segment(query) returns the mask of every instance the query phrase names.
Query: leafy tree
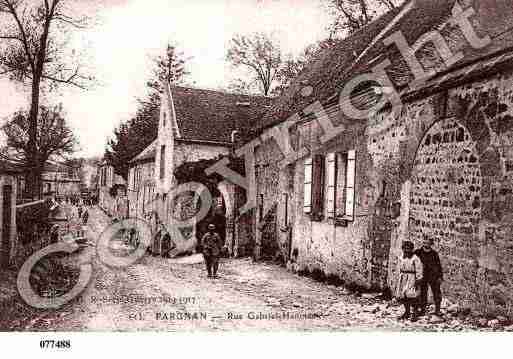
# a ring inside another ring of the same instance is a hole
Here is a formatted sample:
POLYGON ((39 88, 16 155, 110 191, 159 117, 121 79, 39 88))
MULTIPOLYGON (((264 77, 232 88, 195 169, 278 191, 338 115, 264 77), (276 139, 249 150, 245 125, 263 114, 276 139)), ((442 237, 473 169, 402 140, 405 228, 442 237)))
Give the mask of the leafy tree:
POLYGON ((149 88, 159 93, 163 93, 162 84, 167 83, 179 84, 183 82, 186 77, 190 74, 186 69, 186 62, 191 59, 187 57, 186 58, 183 52, 179 51, 175 45, 168 44, 164 56, 158 56, 153 59, 154 67, 153 74, 153 78, 149 80, 147 84, 149 88))
POLYGON ((113 138, 109 140, 105 154, 105 158, 114 168, 116 173, 126 179, 128 178, 129 162, 139 153, 156 139, 158 130, 160 100, 155 93, 149 100, 144 102, 140 101, 140 107, 134 118, 127 122, 122 124, 115 129, 113 138))
POLYGON ((150 91, 146 99, 138 100, 139 105, 134 117, 116 128, 114 132, 114 137, 108 141, 107 147, 105 153, 105 158, 110 164, 114 166, 115 172, 126 179, 128 178, 129 162, 155 140, 158 134, 158 125, 160 110, 160 96, 163 90, 162 84, 166 83, 173 84, 181 84, 185 79, 189 73, 186 69, 186 64, 189 59, 173 45, 168 45, 164 55, 156 57, 153 62, 155 66, 152 77, 147 84, 150 91))
POLYGON ((360 29, 372 21, 380 15, 399 6, 405 0, 330 0, 330 9, 334 17, 334 21, 329 25, 330 37, 345 36, 360 29))
POLYGON ((72 14, 71 7, 72 0, 0 0, 0 21, 2 25, 0 32, 0 74, 29 85, 31 89, 30 109, 27 118, 27 142, 25 150, 25 161, 27 176, 27 185, 33 197, 39 194, 40 180, 38 176, 41 154, 38 153, 38 133, 40 101, 41 90, 44 84, 50 90, 59 85, 67 85, 84 88, 91 78, 83 74, 80 64, 70 64, 68 60, 70 56, 64 52, 65 38, 71 29, 83 28, 86 24, 86 18, 78 18, 72 14))
MULTIPOLYGON (((62 105, 53 107, 41 106, 38 112, 38 119, 36 129, 36 140, 35 145, 36 160, 33 166, 34 175, 40 178, 47 160, 60 160, 75 152, 77 141, 63 114, 62 105)), ((14 162, 26 167, 28 162, 33 160, 34 156, 32 150, 30 142, 30 135, 31 125, 30 114, 25 111, 18 111, 14 115, 1 129, 6 139, 6 145, 1 151, 1 157, 12 162, 14 162)))

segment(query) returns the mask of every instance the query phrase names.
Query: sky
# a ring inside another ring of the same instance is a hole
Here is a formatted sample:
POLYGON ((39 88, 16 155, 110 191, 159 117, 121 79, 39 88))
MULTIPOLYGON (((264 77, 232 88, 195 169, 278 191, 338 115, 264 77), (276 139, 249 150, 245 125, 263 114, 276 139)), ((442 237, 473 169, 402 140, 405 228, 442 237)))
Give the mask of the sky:
MULTIPOLYGON (((163 53, 167 43, 172 42, 191 59, 187 68, 191 74, 187 82, 195 87, 210 88, 226 88, 234 75, 234 70, 224 61, 229 41, 236 33, 247 34, 258 32, 269 33, 279 41, 284 53, 296 54, 310 44, 328 36, 326 28, 331 18, 322 0, 80 0, 78 10, 95 16, 96 22, 90 28, 75 33, 70 44, 78 53, 83 54, 81 61, 97 79, 97 84, 87 91, 71 88, 62 88, 49 99, 50 103, 62 102, 70 123, 80 142, 79 156, 102 156, 108 138, 118 124, 131 118, 137 107, 137 98, 145 95, 147 90, 145 85, 151 73, 151 57, 163 53)), ((4 119, 11 113, 28 104, 28 95, 21 88, 5 79, 0 79, 0 118, 4 119)))

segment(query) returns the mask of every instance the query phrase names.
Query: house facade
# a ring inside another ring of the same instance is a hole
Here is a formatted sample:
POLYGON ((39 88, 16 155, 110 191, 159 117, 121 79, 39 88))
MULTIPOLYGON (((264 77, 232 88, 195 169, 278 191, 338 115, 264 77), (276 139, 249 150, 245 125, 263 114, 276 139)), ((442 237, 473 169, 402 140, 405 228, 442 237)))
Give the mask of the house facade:
POLYGON ((444 292, 451 298, 474 307, 510 311, 513 295, 513 219, 510 208, 513 202, 513 92, 513 53, 511 1, 498 1, 491 5, 484 1, 418 1, 408 2, 402 7, 385 15, 353 35, 320 54, 318 58, 273 105, 259 125, 260 145, 255 149, 256 197, 256 241, 263 255, 280 256, 296 271, 321 272, 327 276, 336 276, 347 283, 367 288, 382 289, 393 287, 397 260, 403 240, 411 240, 418 246, 425 235, 434 238, 445 272, 444 292), (342 110, 349 99, 356 108, 368 109, 379 103, 384 93, 367 82, 346 97, 339 96, 342 88, 358 75, 369 73, 383 63, 389 81, 401 100, 402 106, 381 106, 362 119, 354 120, 342 110), (296 158, 287 162, 277 139, 281 133, 285 127, 296 158), (464 14, 474 32, 469 32, 463 21, 453 22, 454 14, 464 14), (412 64, 419 64, 427 76, 421 81, 414 81, 419 69, 411 70, 412 64), (403 40, 413 49, 417 62, 402 52, 403 40))
POLYGON ((47 163, 42 174, 42 190, 43 196, 60 197, 79 195, 81 191, 81 187, 82 183, 75 169, 61 164, 47 163))
POLYGON ((129 214, 129 207, 127 195, 127 188, 126 181, 121 176, 116 174, 113 166, 104 161, 98 168, 98 176, 99 180, 98 191, 98 205, 109 215, 118 219, 127 218, 129 214))
POLYGON ((172 236, 174 252, 195 251, 198 241, 206 231, 207 223, 215 223, 233 255, 241 255, 246 249, 250 236, 237 236, 238 228, 234 219, 235 211, 240 195, 235 186, 219 177, 205 175, 205 170, 218 161, 231 155, 239 135, 245 133, 267 109, 270 101, 264 97, 240 95, 211 90, 174 86, 165 88, 162 100, 157 139, 131 162, 129 173, 129 194, 131 214, 141 218, 149 218, 156 231, 162 223, 169 231, 179 231, 172 236), (190 220, 204 203, 206 210, 200 219, 190 220), (194 183, 192 187, 185 185, 194 183))
POLYGON ((128 183, 128 198, 130 206, 130 217, 135 218, 150 218, 153 208, 153 204, 155 197, 155 157, 156 141, 155 141, 131 161, 130 165, 128 183))

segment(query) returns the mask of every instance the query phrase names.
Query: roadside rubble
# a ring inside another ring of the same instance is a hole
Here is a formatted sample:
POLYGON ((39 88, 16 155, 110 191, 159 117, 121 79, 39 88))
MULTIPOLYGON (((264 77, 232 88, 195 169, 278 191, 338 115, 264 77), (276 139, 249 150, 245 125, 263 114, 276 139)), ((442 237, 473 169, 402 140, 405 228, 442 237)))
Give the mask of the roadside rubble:
MULTIPOLYGON (((419 318, 417 322, 405 321, 399 321, 398 319, 404 312, 403 306, 394 300, 389 301, 381 300, 382 294, 378 293, 365 293, 360 295, 356 293, 352 295, 360 300, 357 303, 349 304, 343 299, 331 306, 326 313, 328 315, 335 314, 364 319, 370 323, 375 322, 384 322, 388 324, 394 323, 403 329, 434 331, 462 331, 471 330, 494 331, 513 331, 513 321, 504 316, 498 316, 491 318, 478 315, 472 312, 470 308, 462 307, 457 304, 452 303, 445 299, 442 305, 442 317, 432 314, 433 306, 428 306, 428 314, 419 318)), ((388 327, 387 324, 382 327, 388 327)))

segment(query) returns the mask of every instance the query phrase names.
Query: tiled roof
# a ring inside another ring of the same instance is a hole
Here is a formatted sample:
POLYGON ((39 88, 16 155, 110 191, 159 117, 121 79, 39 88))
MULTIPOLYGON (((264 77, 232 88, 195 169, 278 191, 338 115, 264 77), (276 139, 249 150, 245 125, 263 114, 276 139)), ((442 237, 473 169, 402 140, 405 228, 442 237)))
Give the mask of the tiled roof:
POLYGON ((156 155, 156 146, 157 140, 155 140, 138 155, 130 161, 130 163, 143 162, 145 161, 154 159, 156 155))
MULTIPOLYGON (((256 127, 262 129, 284 121, 292 114, 298 113, 314 101, 324 102, 338 93, 349 80, 361 73, 370 72, 371 68, 387 58, 393 63, 387 68, 387 72, 395 84, 400 87, 408 84, 412 76, 395 45, 384 46, 383 40, 399 29, 411 45, 421 36, 438 28, 449 19, 456 0, 414 0, 406 2, 402 7, 387 13, 347 38, 340 40, 329 48, 324 50, 310 66, 304 70, 286 91, 274 103, 271 109, 266 113, 262 122, 256 127), (301 90, 306 86, 311 86, 314 92, 307 98, 301 97, 301 90)), ((472 6, 477 13, 470 18, 480 36, 489 35, 493 39, 492 44, 482 49, 473 49, 467 42, 462 50, 465 57, 452 66, 457 66, 477 59, 513 45, 513 0, 499 0, 491 2, 487 0, 472 0, 472 6)), ((432 48, 423 49, 417 53, 419 58, 427 57, 433 54, 432 48)), ((449 42, 452 50, 455 45, 452 38, 449 42)), ((440 31, 445 35, 445 28, 440 31)), ((459 40, 463 40, 460 34, 459 40)))
POLYGON ((222 142, 228 144, 231 140, 231 135, 234 130, 245 130, 254 126, 268 109, 271 102, 270 98, 259 96, 252 96, 202 89, 173 86, 171 90, 174 105, 181 139, 190 140, 222 142))
POLYGON ((309 66, 303 70, 297 78, 293 81, 291 85, 280 97, 276 99, 271 108, 266 114, 262 122, 257 127, 263 128, 271 126, 284 120, 292 114, 300 111, 313 102, 312 99, 321 101, 333 95, 336 90, 336 85, 356 59, 358 55, 362 53, 368 45, 393 18, 399 13, 399 8, 382 16, 347 38, 335 40, 337 41, 328 48, 325 48, 309 66), (301 90, 307 86, 313 87, 313 92, 307 99, 301 95, 301 90))

